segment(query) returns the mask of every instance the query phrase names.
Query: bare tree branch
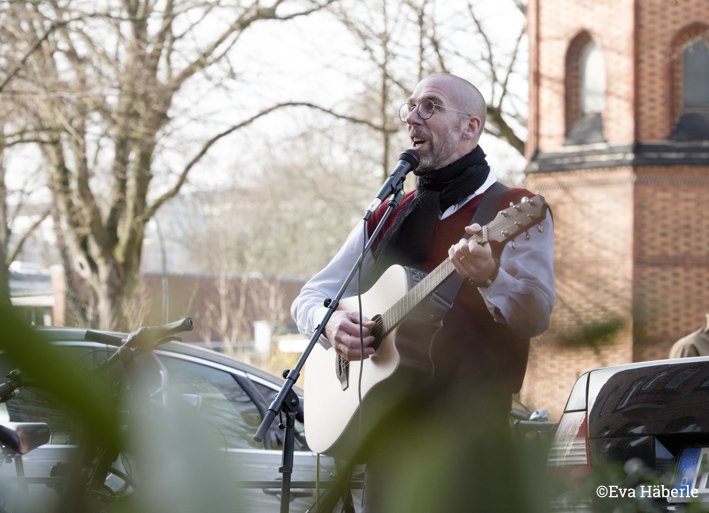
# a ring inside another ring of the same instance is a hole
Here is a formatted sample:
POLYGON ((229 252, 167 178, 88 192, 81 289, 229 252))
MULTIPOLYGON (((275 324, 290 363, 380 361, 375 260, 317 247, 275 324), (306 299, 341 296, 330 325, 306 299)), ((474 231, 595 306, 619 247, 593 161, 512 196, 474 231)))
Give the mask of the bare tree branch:
POLYGON ((368 120, 337 113, 330 109, 310 102, 282 102, 274 105, 224 130, 207 140, 181 171, 177 180, 167 191, 162 194, 146 209, 145 216, 150 219, 161 206, 172 197, 176 196, 186 181, 188 175, 192 169, 217 142, 231 134, 252 124, 259 119, 273 112, 284 108, 297 107, 306 107, 352 123, 366 126, 378 132, 395 133, 396 129, 384 127, 375 124, 368 120))
POLYGON ((476 13, 472 3, 469 1, 467 5, 469 13, 477 30, 477 34, 482 38, 485 50, 484 60, 488 66, 487 70, 491 77, 492 89, 492 99, 494 100, 496 87, 499 83, 497 76, 497 68, 494 59, 494 55, 493 46, 488 35, 484 29, 482 24, 476 13))
POLYGON ((16 259, 22 250, 25 243, 35 231, 51 214, 51 207, 49 207, 25 230, 15 244, 13 248, 8 248, 8 252, 6 256, 6 264, 8 265, 16 259))
POLYGON ((7 85, 20 71, 26 64, 31 55, 39 49, 40 47, 57 28, 64 26, 73 20, 61 20, 51 24, 45 31, 31 46, 10 71, 6 77, 0 82, 0 94, 7 85))
POLYGON ((209 44, 204 49, 197 58, 191 61, 172 81, 173 90, 183 84, 186 80, 197 72, 207 67, 212 61, 212 57, 218 54, 217 50, 232 36, 240 34, 257 21, 266 20, 277 20, 284 21, 306 16, 337 2, 339 0, 327 0, 322 4, 318 4, 311 8, 278 17, 276 12, 284 0, 277 0, 271 7, 260 7, 258 2, 253 4, 226 29, 209 44))

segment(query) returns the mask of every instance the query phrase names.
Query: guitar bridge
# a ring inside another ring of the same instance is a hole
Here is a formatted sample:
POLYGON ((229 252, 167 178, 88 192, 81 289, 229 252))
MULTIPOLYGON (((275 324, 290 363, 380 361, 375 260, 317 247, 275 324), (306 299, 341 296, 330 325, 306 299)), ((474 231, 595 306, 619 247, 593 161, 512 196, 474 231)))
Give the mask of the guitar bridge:
POLYGON ((335 372, 340 384, 343 391, 349 387, 349 363, 346 359, 339 355, 337 355, 335 361, 336 367, 335 372))
MULTIPOLYGON (((336 375, 343 391, 349 387, 349 362, 339 354, 336 357, 335 362, 336 370, 335 368, 336 375)), ((376 350, 378 349, 384 335, 384 330, 383 319, 380 315, 376 315, 372 320, 374 321, 375 325, 371 332, 371 334, 375 337, 375 341, 371 346, 376 350)))

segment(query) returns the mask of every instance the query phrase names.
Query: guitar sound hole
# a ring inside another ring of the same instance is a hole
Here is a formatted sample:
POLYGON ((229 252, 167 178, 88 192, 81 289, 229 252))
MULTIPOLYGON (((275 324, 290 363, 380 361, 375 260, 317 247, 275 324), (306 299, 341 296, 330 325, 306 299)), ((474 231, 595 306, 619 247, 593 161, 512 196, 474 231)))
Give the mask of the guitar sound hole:
POLYGON ((378 350, 384 335, 383 331, 384 327, 383 319, 382 319, 381 315, 377 314, 371 319, 376 323, 372 331, 372 335, 375 337, 375 341, 371 346, 376 350, 378 350))

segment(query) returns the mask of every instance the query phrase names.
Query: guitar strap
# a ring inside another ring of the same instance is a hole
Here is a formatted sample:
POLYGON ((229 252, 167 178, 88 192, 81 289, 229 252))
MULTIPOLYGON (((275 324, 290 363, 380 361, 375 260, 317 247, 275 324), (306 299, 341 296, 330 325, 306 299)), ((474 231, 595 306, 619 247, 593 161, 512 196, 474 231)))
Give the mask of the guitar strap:
MULTIPOLYGON (((457 295, 464 280, 458 273, 454 272, 442 283, 436 289, 431 296, 429 304, 429 320, 436 322, 440 322, 453 305, 453 301, 457 295)), ((483 226, 493 220, 499 210, 499 207, 503 197, 510 188, 499 182, 495 182, 485 191, 484 195, 469 224, 476 223, 483 226)))

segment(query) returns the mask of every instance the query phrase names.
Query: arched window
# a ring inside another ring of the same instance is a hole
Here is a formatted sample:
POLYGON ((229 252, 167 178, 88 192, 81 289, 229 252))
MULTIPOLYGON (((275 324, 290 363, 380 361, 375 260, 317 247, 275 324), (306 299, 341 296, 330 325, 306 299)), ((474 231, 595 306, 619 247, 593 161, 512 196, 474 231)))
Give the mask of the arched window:
POLYGON ((688 31, 682 36, 677 39, 673 53, 676 57, 673 74, 675 82, 673 101, 676 122, 668 139, 682 141, 709 140, 709 42, 705 35, 706 31, 702 26, 688 31))
POLYGON ((709 44, 704 39, 698 39, 686 47, 683 53, 683 102, 685 111, 698 109, 701 110, 709 109, 709 44))
POLYGON ((603 114, 605 102, 606 82, 605 64, 602 50, 591 38, 589 34, 585 32, 575 38, 570 44, 566 61, 566 117, 567 129, 566 144, 586 144, 604 141, 603 128, 603 114))
POLYGON ((581 111, 582 115, 597 114, 603 114, 605 99, 605 71, 602 53, 598 45, 591 41, 582 48, 579 61, 580 75, 580 96, 581 111))

